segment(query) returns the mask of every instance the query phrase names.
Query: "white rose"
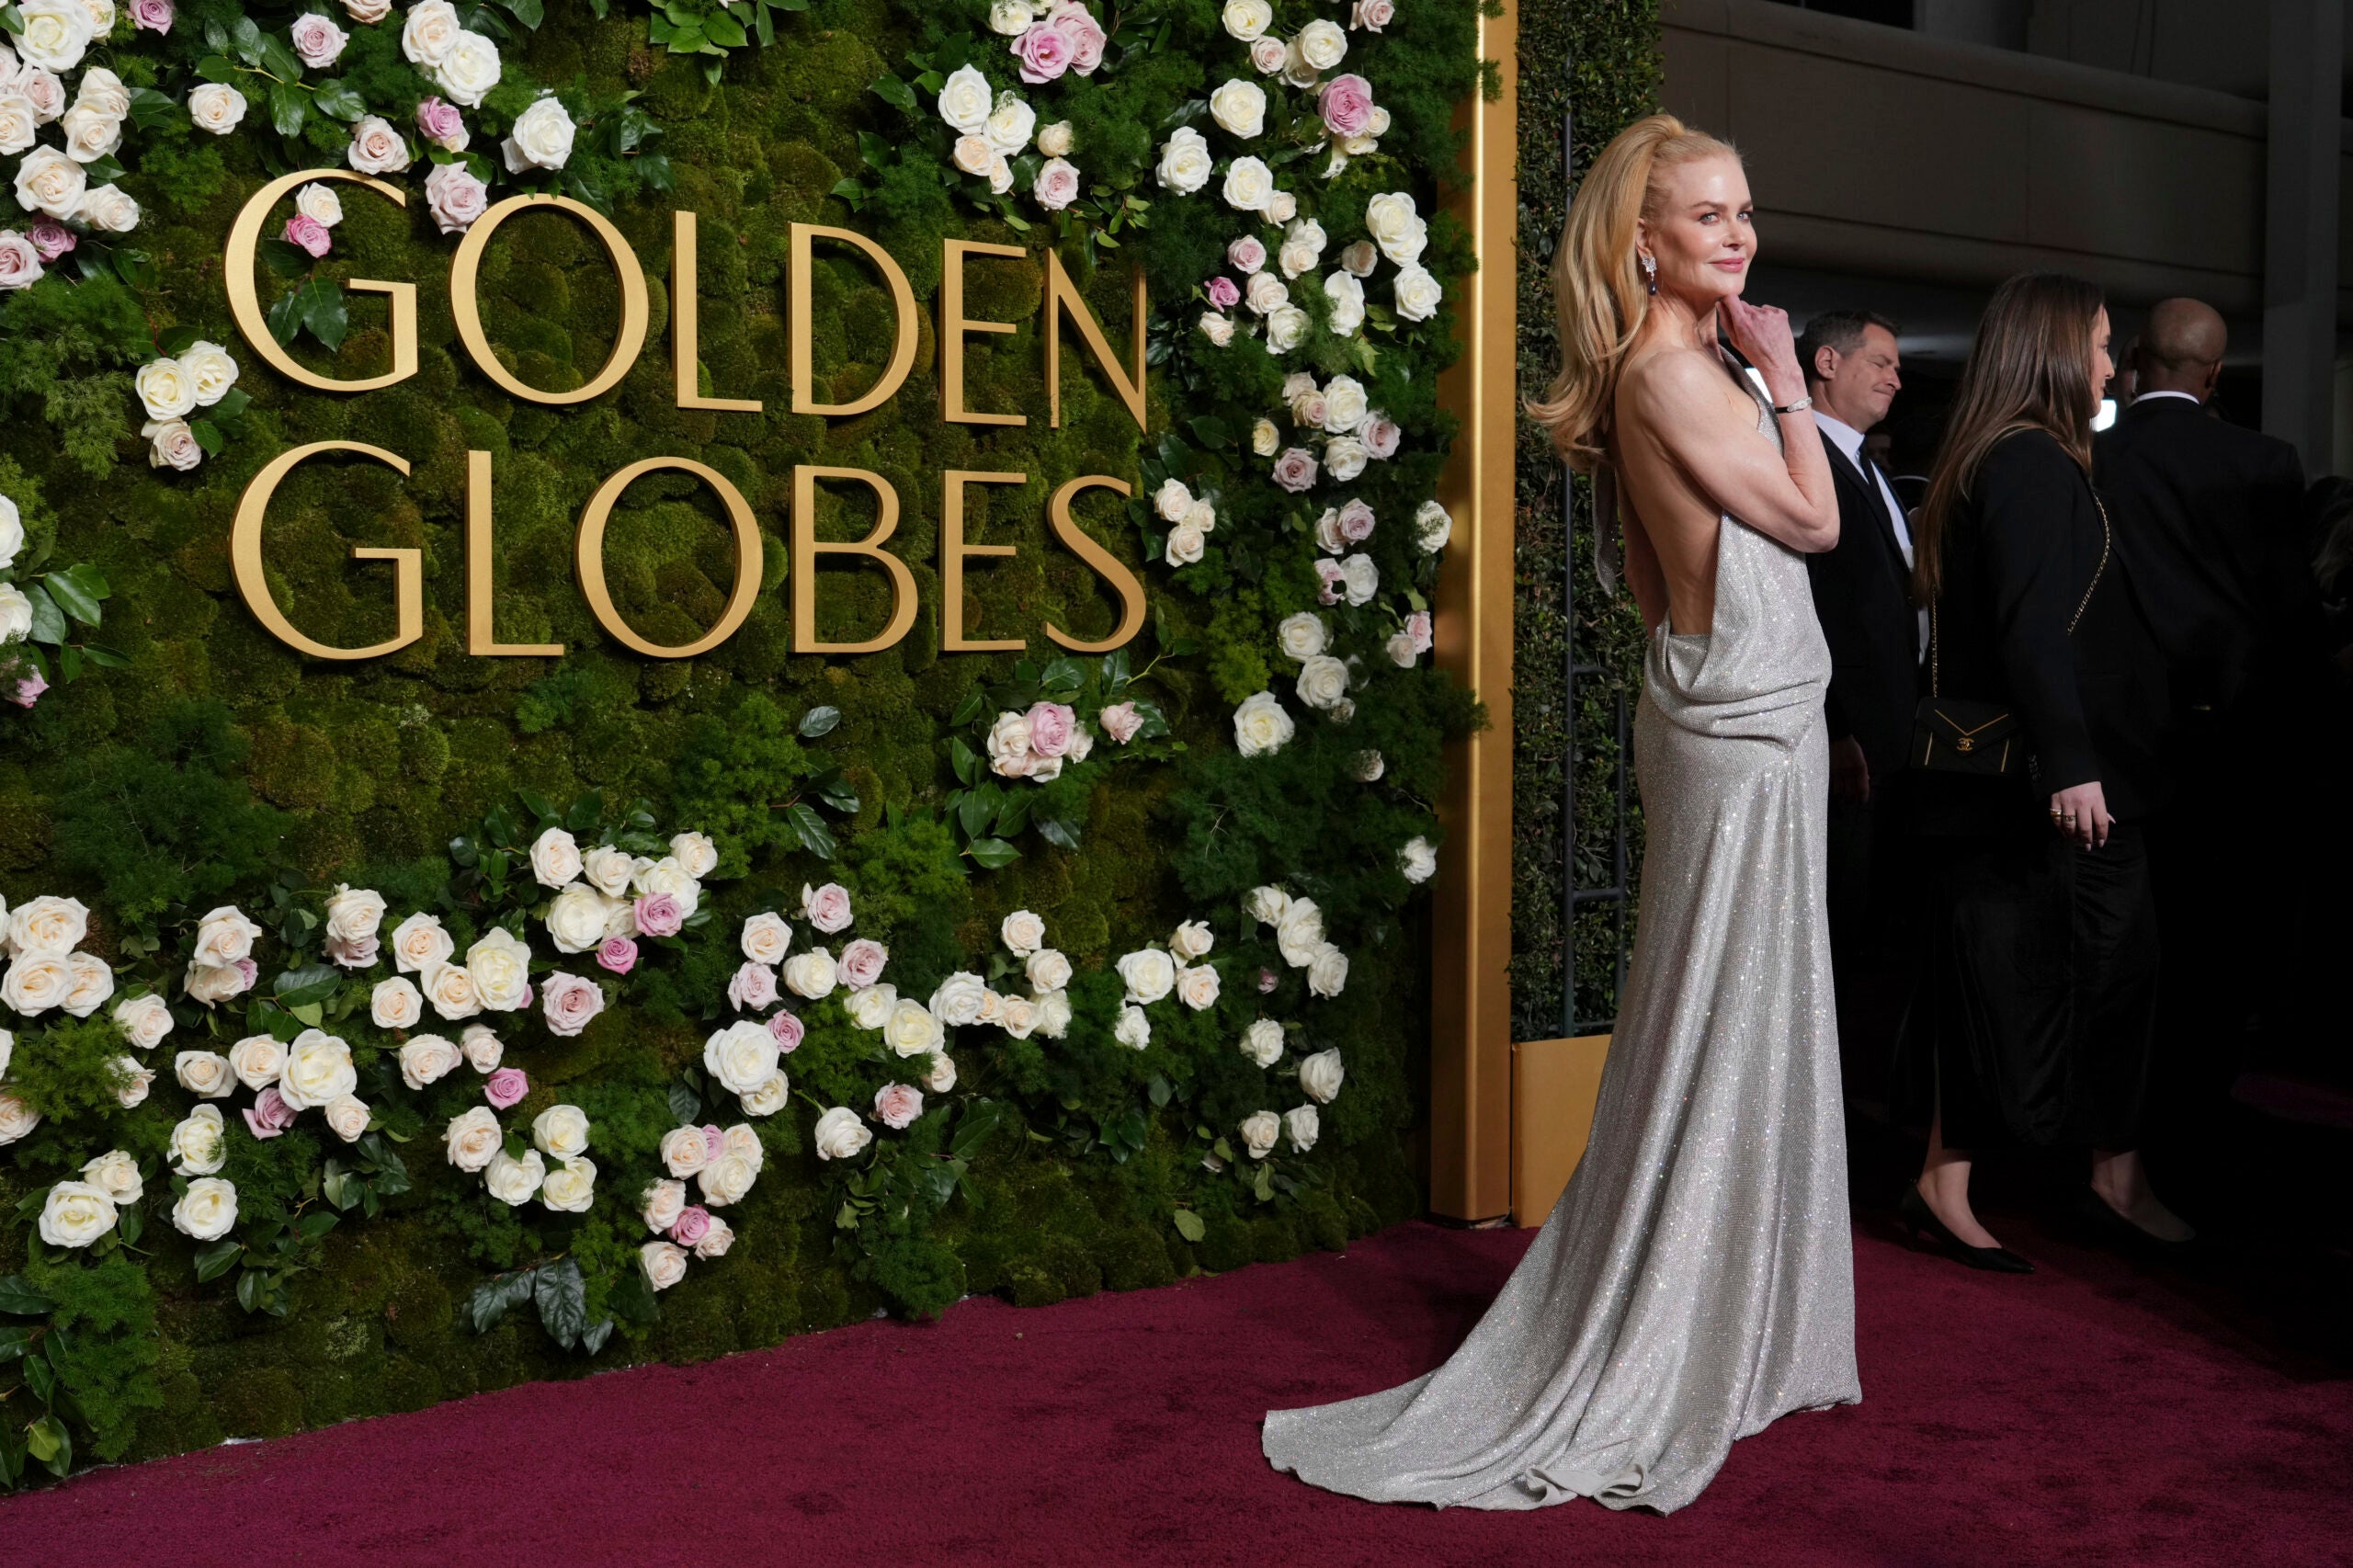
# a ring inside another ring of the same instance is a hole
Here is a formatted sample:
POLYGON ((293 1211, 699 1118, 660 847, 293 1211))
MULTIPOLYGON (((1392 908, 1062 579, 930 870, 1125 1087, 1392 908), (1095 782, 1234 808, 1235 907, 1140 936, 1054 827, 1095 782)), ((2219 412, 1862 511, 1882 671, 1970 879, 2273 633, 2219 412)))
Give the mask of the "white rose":
POLYGON ((1267 316, 1290 304, 1289 288, 1274 272, 1262 270, 1250 276, 1244 291, 1244 299, 1250 311, 1261 316, 1267 316))
POLYGON ((1063 158, 1072 151, 1074 143, 1073 127, 1069 120, 1062 120, 1047 125, 1038 131, 1038 144, 1040 152, 1051 159, 1063 158))
POLYGON ((979 975, 967 971, 956 971, 947 978, 930 998, 929 1009, 946 1027, 964 1027, 980 1021, 987 987, 979 975))
POLYGON ((1036 998, 1039 1017, 1035 1031, 1048 1039, 1059 1040, 1063 1038, 1072 1020, 1073 1009, 1066 991, 1056 989, 1036 998))
POLYGON ((641 1267, 651 1289, 656 1291, 666 1290, 682 1280, 687 1271, 688 1254, 676 1244, 664 1240, 644 1243, 640 1251, 641 1267))
POLYGON ((20 903, 8 915, 6 931, 9 947, 19 955, 36 952, 67 953, 79 945, 88 934, 88 910, 79 900, 46 894, 20 903))
POLYGON ((1326 324, 1334 334, 1344 336, 1353 335, 1364 322, 1364 292, 1361 280, 1343 270, 1325 276, 1324 288, 1333 305, 1326 324))
POLYGON ((640 867, 633 877, 634 889, 642 896, 669 895, 678 903, 682 917, 693 915, 699 903, 700 883, 674 855, 640 867))
POLYGON ((561 891, 573 882, 583 871, 583 859, 574 835, 561 826, 551 826, 540 835, 531 846, 529 857, 535 878, 541 886, 561 891))
POLYGON ((1367 204, 1365 218, 1369 234, 1389 259, 1401 267, 1417 262, 1427 242, 1427 223, 1417 213, 1413 197, 1409 193, 1399 192, 1376 195, 1367 204))
POLYGON ((395 976, 378 983, 371 993, 370 1017, 377 1027, 388 1029, 406 1029, 414 1027, 422 1019, 423 997, 414 983, 405 977, 395 976))
POLYGON ((321 1108, 340 1096, 355 1091, 358 1077, 347 1042, 315 1028, 303 1030, 288 1049, 278 1087, 287 1105, 297 1110, 321 1108))
POLYGON ((586 1212, 593 1204, 596 1165, 585 1158, 574 1157, 563 1161, 544 1176, 540 1195, 543 1205, 552 1212, 586 1212))
POLYGON ((886 1027, 900 1000, 894 985, 884 983, 852 992, 844 1001, 845 1010, 855 1027, 869 1030, 881 1030, 886 1027))
POLYGON ((103 1191, 117 1206, 128 1206, 138 1203, 143 1196, 143 1183, 139 1173, 137 1158, 126 1151, 116 1149, 88 1161, 83 1167, 83 1180, 103 1191))
POLYGON ((1124 1006, 1115 1024, 1114 1038, 1118 1043, 1134 1050, 1143 1050, 1148 1045, 1152 1033, 1150 1021, 1141 1007, 1133 1006, 1124 1006))
POLYGON ((455 1069, 462 1058, 459 1046, 438 1035, 425 1034, 416 1036, 404 1043, 398 1054, 403 1081, 413 1090, 420 1090, 438 1081, 455 1069))
POLYGON ((1270 205, 1275 187, 1272 173, 1262 160, 1255 156, 1243 156, 1230 163, 1222 189, 1222 199, 1235 210, 1264 213, 1270 205))
POLYGON ((384 899, 372 890, 356 890, 340 883, 325 903, 325 936, 332 941, 357 946, 377 937, 386 909, 384 899))
POLYGON ((1305 62, 1319 72, 1329 71, 1339 63, 1347 52, 1347 43, 1345 33, 1336 22, 1318 17, 1302 28, 1298 37, 1300 53, 1305 62))
POLYGON ((1303 1105, 1284 1114, 1284 1127, 1295 1153, 1304 1153, 1313 1149, 1319 1136, 1319 1113, 1313 1105, 1303 1105))
POLYGON ((77 105, 63 116, 61 125, 68 155, 77 162, 89 164, 109 155, 122 145, 122 117, 108 115, 88 105, 77 105))
POLYGON ((0 1001, 28 1018, 60 1005, 68 995, 73 984, 67 958, 55 952, 20 952, 0 982, 0 1001))
POLYGON ((812 1000, 820 1000, 831 994, 837 985, 836 963, 832 954, 822 949, 813 949, 788 959, 781 971, 784 985, 795 994, 812 1000))
POLYGON ((1175 522, 1181 519, 1193 504, 1194 498, 1188 487, 1180 480, 1172 477, 1165 480, 1154 494, 1153 506, 1155 514, 1165 521, 1175 522))
POLYGON ((957 1078, 957 1071, 953 1061, 944 1053, 935 1053, 920 1081, 927 1091, 936 1095, 944 1095, 954 1088, 957 1078))
POLYGON ((1015 37, 1026 31, 1035 18, 1034 9, 1024 0, 994 0, 989 12, 988 23, 992 31, 1001 36, 1015 37))
POLYGON ((19 29, 11 41, 26 64, 57 72, 68 72, 80 63, 96 33, 91 10, 77 0, 21 0, 17 8, 19 29))
POLYGON ((1278 254, 1279 264, 1287 277, 1295 278, 1316 267, 1327 243, 1326 232, 1313 219, 1299 219, 1289 225, 1278 254))
POLYGON ((1347 600, 1350 605, 1361 605, 1370 601, 1378 591, 1379 576, 1377 563, 1364 553, 1351 554, 1340 563, 1342 571, 1347 600))
POLYGON ((1189 921, 1179 924, 1170 939, 1169 949, 1176 959, 1188 962, 1206 955, 1214 947, 1214 935, 1204 922, 1189 921))
POLYGON ((646 1188, 642 1196, 641 1214, 648 1229, 657 1234, 668 1232, 683 1210, 686 1201, 686 1187, 681 1180, 663 1179, 646 1188))
POLYGON ((1269 312, 1267 321, 1267 339, 1269 349, 1278 353, 1288 352, 1302 343, 1312 322, 1303 309, 1295 305, 1286 305, 1269 312))
MULTIPOLYGON (((450 1120, 445 1131, 445 1144, 449 1164, 466 1172, 481 1171, 502 1151, 504 1135, 491 1108, 478 1105, 450 1120)), ((697 1143, 700 1143, 700 1134, 696 1132, 697 1143)))
POLYGON ((1311 612, 1300 611, 1285 618, 1278 626, 1279 647, 1285 655, 1295 660, 1304 661, 1323 653, 1328 643, 1327 629, 1320 617, 1311 612))
POLYGON ((1264 1159, 1274 1148, 1280 1133, 1280 1120, 1272 1110, 1261 1110, 1251 1115, 1240 1123, 1239 1130, 1249 1157, 1255 1160, 1264 1159))
POLYGON ((1165 549, 1165 559, 1174 567, 1199 562, 1205 551, 1205 540, 1199 529, 1188 522, 1181 522, 1171 529, 1166 539, 1165 549))
POLYGON ((1340 255, 1340 263, 1345 269, 1360 278, 1370 277, 1378 266, 1379 255, 1377 248, 1368 240, 1360 240, 1346 247, 1340 255))
POLYGON ((88 1182, 60 1182, 50 1189, 40 1216, 38 1230, 42 1241, 53 1246, 80 1247, 88 1245, 111 1230, 116 1222, 116 1206, 103 1189, 88 1182))
POLYGON ((529 948, 503 927, 494 927, 468 949, 465 967, 480 1008, 495 1011, 513 1011, 522 1007, 529 986, 529 948))
POLYGON ((827 1160, 854 1157, 872 1141, 872 1135, 853 1110, 844 1107, 836 1107, 827 1110, 819 1118, 813 1133, 813 1142, 819 1158, 827 1160))
POLYGON ((10 1092, 0 1091, 0 1147, 16 1142, 30 1133, 41 1122, 42 1117, 24 1101, 10 1092))
POLYGON ((174 1021, 163 996, 150 993, 125 1001, 115 1008, 113 1016, 116 1024, 133 1049, 142 1051, 153 1049, 172 1030, 174 1021))
POLYGON ((1241 139, 1254 139, 1264 131, 1267 102, 1265 91, 1256 83, 1235 77, 1227 81, 1211 94, 1209 103, 1211 117, 1222 129, 1241 139))
POLYGON ((1252 430, 1251 444, 1254 454, 1262 457, 1272 457, 1280 445, 1279 432, 1270 420, 1261 417, 1255 421, 1252 430))
POLYGON ((462 163, 436 164, 426 176, 424 187, 427 210, 442 234, 462 233, 480 219, 489 205, 488 187, 462 163))
POLYGON ((1341 375, 1333 378, 1324 390, 1324 404, 1323 426, 1329 433, 1337 435, 1356 432, 1365 422, 1370 412, 1368 396, 1362 385, 1352 377, 1341 375))
POLYGON ((532 1122, 533 1143, 538 1150, 559 1162, 575 1158, 587 1149, 589 1138, 589 1123, 585 1112, 575 1106, 559 1103, 541 1112, 532 1122))
POLYGON ((475 1024, 468 1027, 460 1036, 460 1049, 469 1065, 479 1074, 487 1074, 498 1067, 503 1058, 503 1043, 494 1032, 484 1025, 475 1024))
POLYGON ((1325 942, 1321 909, 1311 898, 1290 899, 1276 921, 1278 945, 1284 960, 1292 967, 1304 967, 1325 942))
POLYGON ((1009 157, 1018 153, 1026 148, 1035 129, 1036 116, 1034 108, 1014 93, 1008 91, 999 94, 995 108, 986 121, 983 133, 995 152, 1009 157))
POLYGON ((1436 872, 1438 861, 1436 849, 1424 836, 1416 835, 1401 849, 1399 858, 1401 870, 1408 881, 1416 884, 1426 881, 1436 872))
POLYGON ((216 135, 227 135, 235 129, 245 114, 248 100, 234 87, 224 84, 206 83, 194 87, 188 97, 187 107, 196 128, 216 135))
POLYGON ((1346 954, 1335 945, 1327 942, 1318 948, 1305 967, 1309 989, 1314 994, 1327 999, 1340 994, 1345 986, 1349 966, 1346 954))
POLYGON ((1435 553, 1444 549, 1450 540, 1452 518, 1447 509, 1436 500, 1425 501, 1416 511, 1413 520, 1416 542, 1425 553, 1435 553))
POLYGON ((1033 1032, 1040 1019, 1040 1012, 1034 999, 1017 995, 1002 997, 998 1023, 1012 1039, 1026 1040, 1033 1032))
POLYGON ((780 1070, 738 1096, 745 1114, 756 1117, 767 1117, 783 1108, 789 1099, 789 1082, 786 1074, 780 1070))
POLYGON ((237 1195, 233 1184, 218 1176, 203 1176, 191 1180, 171 1212, 174 1227, 195 1241, 210 1243, 225 1237, 234 1226, 238 1216, 237 1195))
POLYGON ((1333 1048, 1309 1055, 1301 1061, 1298 1074, 1302 1089, 1317 1104, 1328 1104, 1336 1096, 1345 1076, 1339 1049, 1333 1048))
POLYGON ((225 1162, 226 1147, 223 1118, 219 1107, 208 1104, 197 1106, 188 1117, 174 1126, 166 1153, 175 1174, 189 1176, 217 1174, 225 1162))
POLYGON ((1283 1052, 1285 1041, 1283 1028, 1278 1021, 1261 1018, 1254 1022, 1245 1032, 1242 1043, 1242 1052, 1262 1069, 1272 1065, 1283 1052))
POLYGON ((496 45, 485 36, 471 31, 460 31, 447 57, 440 62, 434 78, 450 101, 463 108, 479 108, 489 92, 497 85, 503 70, 496 45))
POLYGON ((117 1095, 119 1104, 126 1109, 135 1108, 146 1099, 156 1074, 128 1055, 114 1058, 111 1065, 118 1082, 117 1095))
POLYGON ((1175 963, 1165 950, 1148 948, 1128 953, 1118 960, 1116 968, 1126 986, 1126 999, 1129 1003, 1148 1005, 1166 997, 1176 983, 1176 974, 1175 963))
POLYGON ((347 43, 348 34, 325 16, 312 11, 297 18, 290 29, 290 40, 296 53, 305 67, 322 71, 333 66, 347 43))
POLYGON ((969 135, 982 132, 995 108, 995 97, 985 77, 974 67, 967 63, 947 77, 936 105, 942 119, 955 131, 969 135))
POLYGON ((1339 659, 1327 655, 1317 655, 1305 660, 1297 680, 1297 692, 1300 699, 1309 707, 1325 710, 1333 709, 1344 699, 1349 685, 1348 666, 1339 659))
POLYGON ((449 57, 462 29, 451 0, 420 0, 408 9, 400 38, 404 53, 412 63, 423 67, 438 66, 449 57))
POLYGON ((244 970, 235 965, 209 966, 191 963, 187 970, 183 983, 189 999, 210 1007, 232 999, 250 988, 244 970))
POLYGON ((1025 965, 1025 975, 1035 996, 1068 986, 1074 969, 1067 957, 1056 949, 1041 949, 1031 954, 1025 965))
POLYGON ((1159 185, 1180 195, 1191 195, 1205 187, 1212 169, 1213 156, 1205 137, 1189 126, 1178 128, 1162 148, 1155 172, 1159 185))
POLYGON ((510 133, 500 145, 507 173, 516 174, 533 168, 554 170, 563 168, 573 152, 576 130, 574 119, 553 95, 536 99, 516 119, 510 133))
POLYGON ((224 1098, 233 1092, 237 1079, 227 1058, 215 1051, 201 1050, 190 1050, 178 1052, 175 1060, 175 1079, 183 1088, 200 1098, 224 1098))
MULTIPOLYGON (((1213 347, 1222 348, 1230 346, 1237 330, 1233 319, 1220 312, 1204 311, 1196 324, 1213 347)), ((1191 534, 1198 540, 1199 530, 1194 529, 1191 534)))
POLYGON ((1044 924, 1040 916, 1028 910, 1018 910, 1005 917, 1000 927, 1000 937, 1013 956, 1026 959, 1039 950, 1045 942, 1044 924))
POLYGON ((1285 70, 1289 55, 1288 48, 1282 40, 1268 36, 1250 40, 1249 55, 1253 68, 1262 75, 1273 75, 1285 70))
POLYGON ((482 1006, 473 978, 465 966, 442 961, 425 971, 420 976, 426 996, 442 1020, 454 1022, 478 1014, 482 1006))
POLYGON ((1279 752, 1296 733, 1293 722, 1270 692, 1260 691, 1245 699, 1235 711, 1233 723, 1237 750, 1246 757, 1279 752))
POLYGON ((708 1142, 700 1128, 692 1126, 676 1128, 665 1136, 660 1146, 660 1152, 665 1167, 673 1176, 683 1178, 690 1176, 702 1169, 711 1157, 708 1142))
POLYGON ((703 1190, 703 1202, 713 1208, 739 1202, 760 1173, 760 1167, 751 1157, 733 1149, 725 1149, 716 1159, 694 1174, 694 1183, 703 1190))
POLYGON ((1204 1010, 1215 1005, 1220 994, 1220 975, 1213 967, 1204 964, 1182 968, 1177 971, 1176 991, 1179 1000, 1188 1007, 1196 1011, 1204 1010))
POLYGON ((628 852, 610 846, 599 846, 586 851, 583 858, 583 873, 587 881, 608 897, 619 897, 627 890, 637 869, 635 860, 628 852))
POLYGON ((343 0, 345 10, 352 19, 364 25, 371 25, 382 21, 389 15, 392 0, 343 0))
POLYGON ((347 1143, 355 1142, 368 1131, 371 1117, 370 1108, 355 1096, 347 1094, 330 1102, 323 1110, 323 1119, 331 1131, 347 1143))
POLYGON ((245 1037, 232 1046, 227 1057, 230 1068, 247 1088, 256 1090, 277 1082, 283 1074, 286 1059, 285 1048, 277 1040, 267 1034, 245 1037))
POLYGON ((761 913, 749 917, 744 923, 739 938, 740 949, 747 960, 759 964, 774 966, 785 957, 790 943, 790 927, 780 916, 773 913, 761 913))
POLYGON ((1402 631, 1392 635, 1384 644, 1385 650, 1393 664, 1404 668, 1411 668, 1416 664, 1419 650, 1410 633, 1402 631))
MULTIPOLYGON (((31 603, 21 591, 7 584, 0 584, 0 643, 20 641, 28 636, 32 621, 31 603)), ((9 542, 7 550, 0 554, 0 560, 11 559, 23 545, 20 533, 9 542)))
POLYGON ((1273 23, 1273 11, 1268 0, 1227 0, 1222 17, 1224 29, 1231 38, 1246 42, 1259 39, 1273 23))
POLYGON ((369 115, 355 123, 347 153, 347 162, 354 170, 364 175, 381 175, 406 170, 410 162, 406 143, 398 131, 382 117, 369 115))
POLYGON ((134 388, 150 417, 159 421, 179 419, 191 412, 196 406, 196 383, 176 358, 161 358, 144 365, 134 374, 134 388))
POLYGON ((557 950, 571 955, 594 950, 604 939, 616 903, 585 881, 576 881, 561 891, 551 903, 545 916, 545 926, 557 950))
POLYGON ((392 942, 396 968, 403 973, 420 973, 448 961, 454 953, 454 942, 436 915, 421 912, 411 915, 394 929, 392 942))
POLYGON ((535 1148, 527 1150, 522 1160, 513 1159, 501 1145, 493 1153, 484 1170, 485 1187, 492 1197, 515 1208, 527 1202, 537 1193, 544 1179, 546 1167, 540 1152, 535 1148))
POLYGON ((1392 281, 1392 293, 1396 313, 1402 320, 1421 321, 1433 317, 1443 298, 1443 290, 1434 276, 1417 264, 1402 267, 1392 281))
POLYGON ((1385 762, 1381 753, 1373 749, 1366 749, 1357 754, 1350 766, 1351 777, 1360 782, 1369 783, 1377 782, 1385 773, 1385 762))
POLYGON ((772 1076, 778 1070, 779 1044, 764 1025, 745 1019, 714 1032, 708 1038, 703 1057, 704 1066, 712 1078, 726 1089, 742 1095, 772 1076))
POLYGON ((1260 924, 1279 925, 1293 903, 1291 897, 1278 887, 1263 885, 1252 890, 1245 898, 1244 908, 1253 920, 1260 924))

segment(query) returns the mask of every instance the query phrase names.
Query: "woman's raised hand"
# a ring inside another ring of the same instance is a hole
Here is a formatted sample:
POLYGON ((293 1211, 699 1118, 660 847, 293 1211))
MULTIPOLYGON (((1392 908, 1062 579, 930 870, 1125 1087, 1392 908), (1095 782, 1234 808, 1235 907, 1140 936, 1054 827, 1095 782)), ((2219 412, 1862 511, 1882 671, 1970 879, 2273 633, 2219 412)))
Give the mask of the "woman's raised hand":
POLYGON ((1804 395, 1805 380, 1797 359, 1794 339, 1787 313, 1778 307, 1749 304, 1736 297, 1723 301, 1720 310, 1733 345, 1764 377, 1768 393, 1777 405, 1796 402, 1804 395))

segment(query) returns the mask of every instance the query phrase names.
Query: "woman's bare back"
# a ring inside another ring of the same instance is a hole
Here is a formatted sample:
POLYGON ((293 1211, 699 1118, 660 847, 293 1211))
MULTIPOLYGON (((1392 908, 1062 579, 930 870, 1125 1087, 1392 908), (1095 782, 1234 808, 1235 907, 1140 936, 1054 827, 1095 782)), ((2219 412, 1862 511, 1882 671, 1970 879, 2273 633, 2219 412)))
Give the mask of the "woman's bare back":
POLYGON ((1756 456, 1786 472, 1771 440, 1757 429, 1757 404, 1722 358, 1685 345, 1663 342, 1638 346, 1619 379, 1611 453, 1619 474, 1627 547, 1628 576, 1647 626, 1671 617, 1671 631, 1705 635, 1712 627, 1719 529, 1727 508, 1703 482, 1711 476, 1692 460, 1695 449, 1719 451, 1753 444, 1756 456))

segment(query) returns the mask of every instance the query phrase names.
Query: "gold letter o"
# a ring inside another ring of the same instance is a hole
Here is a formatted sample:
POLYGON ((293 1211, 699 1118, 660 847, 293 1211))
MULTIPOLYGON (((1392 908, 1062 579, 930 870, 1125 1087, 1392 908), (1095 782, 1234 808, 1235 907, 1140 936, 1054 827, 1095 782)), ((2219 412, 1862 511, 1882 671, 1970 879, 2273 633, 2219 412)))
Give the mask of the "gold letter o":
POLYGON ((728 639, 747 618, 760 588, 764 546, 748 503, 725 477, 701 462, 679 457, 654 457, 631 464, 608 479, 592 496, 582 516, 575 540, 575 562, 582 591, 599 624, 624 645, 644 655, 659 658, 690 658, 708 652, 728 639), (626 625, 609 594, 603 565, 605 534, 611 510, 628 486, 643 474, 661 470, 676 470, 696 475, 719 494, 728 513, 735 549, 735 582, 722 618, 704 636, 688 644, 672 647, 653 643, 626 625))
POLYGON ((540 403, 564 405, 585 403, 618 384, 637 358, 649 327, 649 301, 642 271, 627 240, 607 218, 584 203, 560 195, 538 194, 508 198, 492 206, 469 228, 455 255, 450 278, 451 308, 459 335, 480 370, 494 383, 515 397, 540 403), (496 358, 483 330, 477 294, 479 267, 492 233, 509 217, 530 207, 554 207, 585 222, 607 248, 621 289, 621 321, 610 356, 596 378, 573 392, 557 392, 532 388, 509 372, 496 358))

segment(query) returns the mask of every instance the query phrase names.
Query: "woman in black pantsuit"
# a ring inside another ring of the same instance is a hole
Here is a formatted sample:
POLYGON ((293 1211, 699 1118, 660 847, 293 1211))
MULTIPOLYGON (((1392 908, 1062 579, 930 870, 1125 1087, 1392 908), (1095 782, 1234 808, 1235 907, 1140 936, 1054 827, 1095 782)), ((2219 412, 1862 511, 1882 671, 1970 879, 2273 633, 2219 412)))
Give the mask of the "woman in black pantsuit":
POLYGON ((2186 1240, 2189 1230, 2152 1194, 2136 1152, 2154 1019, 2158 941, 2141 826, 2164 786, 2156 756, 2167 710, 2164 670, 2089 480, 2091 421, 2111 370, 2105 305, 2093 284, 2059 275, 2026 275, 2004 284, 1980 324, 1916 533, 1920 598, 1935 606, 1934 654, 1939 694, 2006 706, 2023 725, 2028 766, 2002 778, 1919 771, 1915 802, 1933 892, 1928 954, 1904 1032, 1900 1077, 1909 1108, 1931 1125, 1927 1161, 1903 1210, 1911 1227, 1976 1267, 2029 1271, 1975 1220, 1967 1191, 1972 1153, 1998 1146, 2088 1145, 2094 1152, 2091 1190, 2111 1214, 2162 1240, 2186 1240))

